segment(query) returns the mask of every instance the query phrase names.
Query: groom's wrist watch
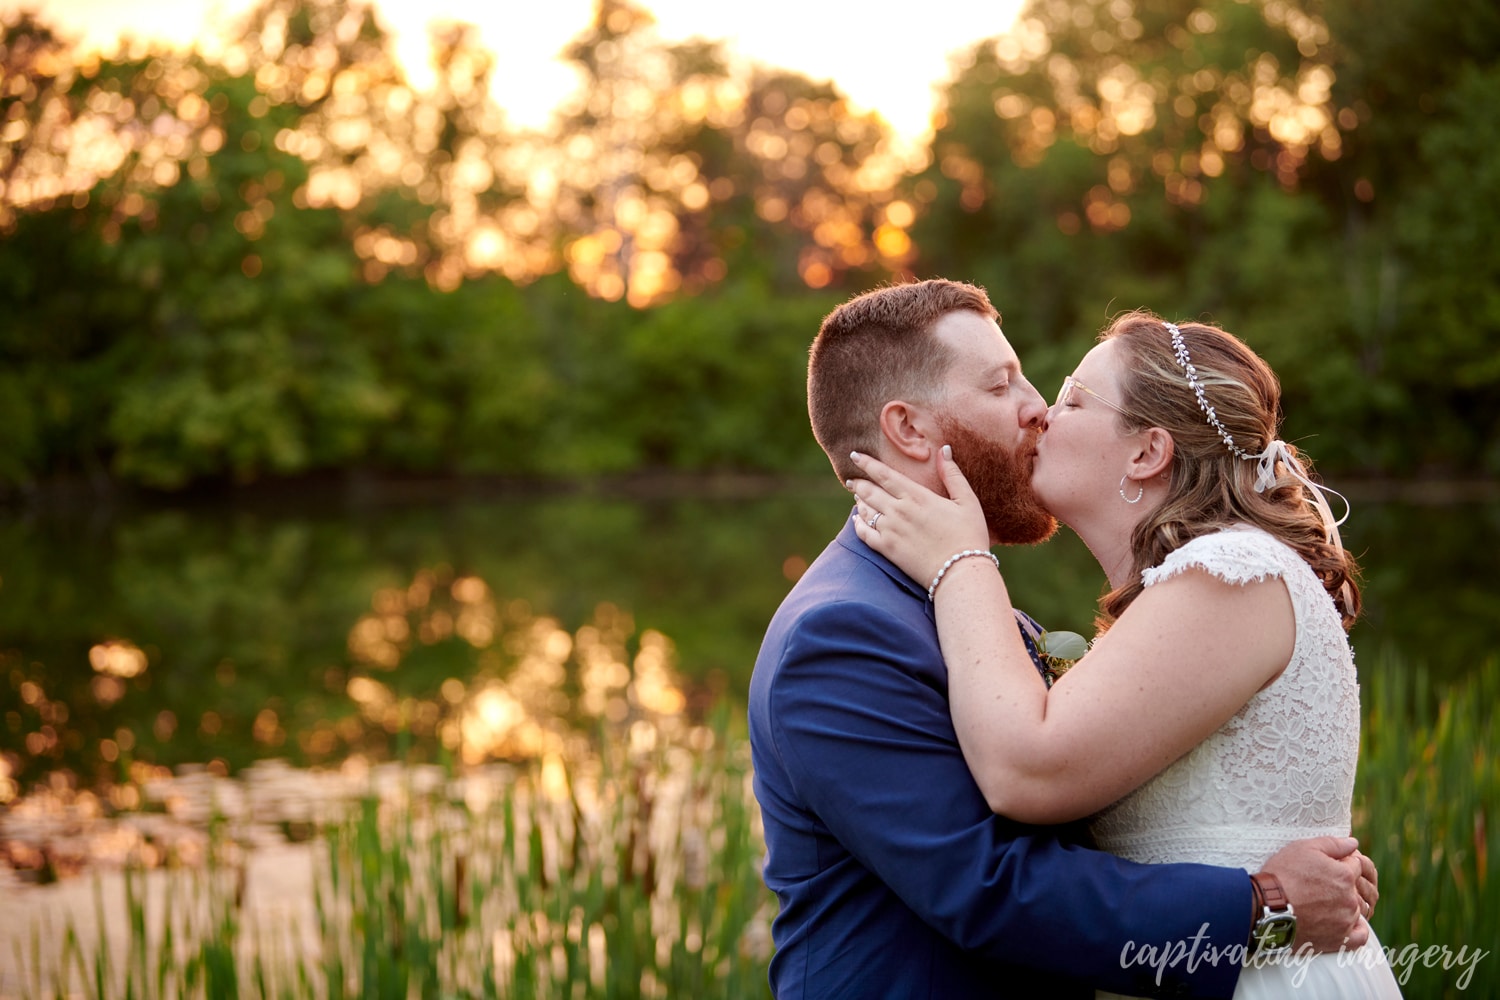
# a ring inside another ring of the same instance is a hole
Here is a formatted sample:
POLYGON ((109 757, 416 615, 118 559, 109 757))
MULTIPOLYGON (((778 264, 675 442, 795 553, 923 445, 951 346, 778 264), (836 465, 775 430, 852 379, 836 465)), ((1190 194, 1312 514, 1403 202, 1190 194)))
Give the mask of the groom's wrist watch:
POLYGON ((1252 927, 1248 951, 1249 956, 1285 951, 1291 947, 1296 931, 1296 915, 1277 877, 1264 871, 1250 875, 1258 916, 1252 927))

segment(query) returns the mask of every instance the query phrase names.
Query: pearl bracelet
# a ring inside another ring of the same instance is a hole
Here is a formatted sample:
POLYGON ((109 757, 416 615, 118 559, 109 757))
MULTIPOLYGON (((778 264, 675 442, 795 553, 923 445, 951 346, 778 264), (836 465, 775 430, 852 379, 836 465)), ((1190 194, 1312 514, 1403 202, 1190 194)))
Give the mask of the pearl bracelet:
POLYGON ((956 563, 962 559, 973 556, 984 556, 989 558, 994 564, 998 572, 1000 568, 998 557, 988 550, 974 549, 966 549, 955 554, 948 559, 937 573, 927 591, 929 601, 934 600, 935 591, 950 568, 956 563))

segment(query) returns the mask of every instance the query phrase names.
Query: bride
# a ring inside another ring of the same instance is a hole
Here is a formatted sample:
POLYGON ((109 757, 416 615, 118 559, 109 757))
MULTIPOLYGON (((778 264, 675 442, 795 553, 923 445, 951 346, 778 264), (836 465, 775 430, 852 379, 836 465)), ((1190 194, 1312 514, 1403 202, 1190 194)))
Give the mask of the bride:
MULTIPOLYGON (((1142 862, 1198 862, 1256 870, 1278 849, 1297 838, 1350 834, 1350 805, 1359 745, 1359 691, 1346 631, 1360 610, 1355 561, 1343 548, 1327 502, 1296 449, 1277 438, 1279 385, 1271 369, 1239 339, 1211 325, 1167 323, 1144 311, 1115 319, 1062 387, 1037 444, 1031 485, 1044 505, 1083 539, 1109 578, 1092 646, 1049 688, 1032 662, 1026 637, 1012 625, 1006 581, 995 572, 980 504, 951 456, 941 464, 950 499, 929 491, 869 456, 855 457, 866 478, 854 481, 859 536, 917 580, 928 581, 950 685, 951 711, 966 760, 994 811, 1033 824, 1089 818, 1099 848, 1142 862)), ((1292 920, 1271 886, 1259 926, 1265 935, 1239 981, 1236 998, 1400 997, 1394 976, 1375 937, 1357 951, 1312 957, 1284 939, 1292 920)))

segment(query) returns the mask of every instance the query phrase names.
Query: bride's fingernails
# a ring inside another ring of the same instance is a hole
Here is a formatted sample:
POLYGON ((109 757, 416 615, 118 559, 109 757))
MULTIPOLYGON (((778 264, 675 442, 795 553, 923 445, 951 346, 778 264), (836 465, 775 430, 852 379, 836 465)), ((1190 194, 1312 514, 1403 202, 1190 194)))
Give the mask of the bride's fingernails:
POLYGON ((849 454, 852 460, 857 463, 862 463, 864 458, 862 454, 857 451, 853 451, 849 454))
POLYGON ((951 446, 946 444, 941 447, 941 452, 945 460, 952 460, 952 455, 951 446))
POLYGON ((848 490, 853 491, 854 487, 854 483, 852 479, 848 479, 850 480, 845 480, 844 484, 848 490))

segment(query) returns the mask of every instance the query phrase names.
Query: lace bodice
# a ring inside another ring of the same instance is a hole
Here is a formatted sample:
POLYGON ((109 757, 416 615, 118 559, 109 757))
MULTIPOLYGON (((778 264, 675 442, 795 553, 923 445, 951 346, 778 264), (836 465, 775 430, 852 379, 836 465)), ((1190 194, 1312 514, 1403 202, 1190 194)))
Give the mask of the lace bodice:
POLYGON ((1192 539, 1142 576, 1149 588, 1188 569, 1201 569, 1235 585, 1279 577, 1290 595, 1297 628, 1293 653, 1285 670, 1214 734, 1138 789, 1094 817, 1091 827, 1100 848, 1147 863, 1196 862, 1254 870, 1291 840, 1320 835, 1347 835, 1359 742, 1359 694, 1352 654, 1336 607, 1314 572, 1294 550, 1257 528, 1243 526, 1192 539))

